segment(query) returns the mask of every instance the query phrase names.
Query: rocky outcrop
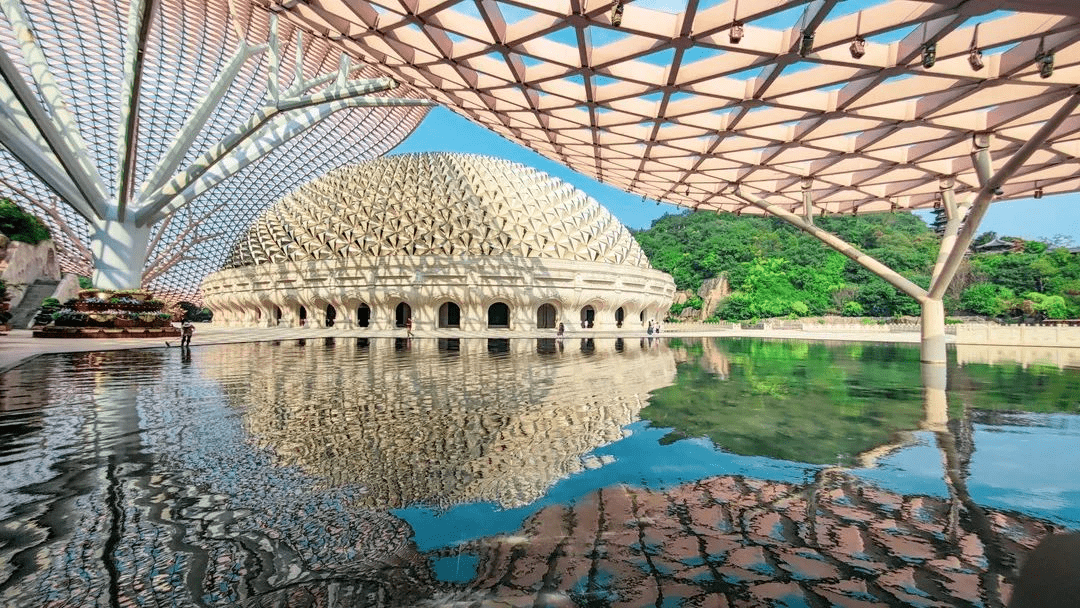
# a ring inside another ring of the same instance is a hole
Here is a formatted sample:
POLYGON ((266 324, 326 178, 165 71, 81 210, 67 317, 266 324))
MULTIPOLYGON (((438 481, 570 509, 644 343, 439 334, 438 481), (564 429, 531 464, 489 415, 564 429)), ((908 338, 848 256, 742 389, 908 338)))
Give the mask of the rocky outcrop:
POLYGON ((61 275, 53 242, 48 240, 35 244, 9 240, 6 236, 0 235, 0 278, 6 283, 12 309, 18 306, 30 285, 39 279, 60 281, 61 275))
POLYGON ((49 240, 34 244, 11 240, 6 236, 0 234, 0 278, 6 285, 7 292, 10 297, 9 305, 13 315, 13 323, 15 327, 22 327, 25 323, 14 324, 15 319, 22 320, 31 319, 44 298, 53 297, 63 302, 76 296, 78 291, 78 277, 72 274, 62 275, 59 266, 53 241, 49 240))
POLYGON ((681 321, 686 322, 702 321, 712 316, 715 312, 720 302, 730 294, 730 290, 727 281, 726 275, 722 275, 703 282, 696 292, 689 290, 676 292, 673 298, 673 305, 683 304, 696 295, 702 300, 702 309, 686 308, 681 310, 677 316, 681 321))
POLYGON ((703 282, 702 286, 698 289, 697 294, 702 299, 703 303, 699 319, 703 320, 712 316, 715 312, 720 302, 730 294, 730 291, 726 275, 722 274, 720 276, 709 279, 703 282))

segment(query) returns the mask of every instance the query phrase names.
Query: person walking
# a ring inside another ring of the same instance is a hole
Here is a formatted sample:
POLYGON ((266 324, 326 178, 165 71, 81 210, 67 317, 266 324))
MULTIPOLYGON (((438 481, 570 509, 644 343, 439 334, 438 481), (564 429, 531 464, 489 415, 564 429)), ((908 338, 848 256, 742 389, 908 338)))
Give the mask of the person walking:
POLYGON ((407 337, 413 337, 412 327, 413 327, 411 316, 408 316, 405 321, 405 327, 407 331, 407 337))
POLYGON ((189 347, 194 331, 194 324, 189 320, 184 320, 181 326, 181 333, 182 337, 181 342, 181 347, 189 347))

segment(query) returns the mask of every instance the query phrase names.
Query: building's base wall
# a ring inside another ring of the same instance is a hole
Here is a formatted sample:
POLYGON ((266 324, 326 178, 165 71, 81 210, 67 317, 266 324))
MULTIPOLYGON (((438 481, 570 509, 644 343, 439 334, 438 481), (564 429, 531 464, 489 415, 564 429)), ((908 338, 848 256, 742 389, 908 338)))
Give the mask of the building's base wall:
POLYGON ((448 302, 459 307, 460 321, 456 328, 465 331, 489 330, 489 308, 500 302, 509 308, 508 330, 524 330, 540 328, 542 317, 570 328, 580 329, 591 307, 593 329, 647 327, 649 322, 665 318, 676 288, 670 276, 660 271, 601 263, 503 256, 396 256, 354 260, 333 260, 271 264, 223 270, 208 276, 203 283, 204 304, 214 312, 214 324, 239 327, 327 326, 328 306, 333 308, 335 327, 359 328, 362 305, 370 310, 367 328, 386 329, 397 327, 396 309, 402 302, 410 307, 413 330, 447 328, 445 309, 440 320, 440 308, 448 302), (552 307, 546 316, 538 311, 544 305, 552 307), (622 323, 617 320, 621 308, 622 323))

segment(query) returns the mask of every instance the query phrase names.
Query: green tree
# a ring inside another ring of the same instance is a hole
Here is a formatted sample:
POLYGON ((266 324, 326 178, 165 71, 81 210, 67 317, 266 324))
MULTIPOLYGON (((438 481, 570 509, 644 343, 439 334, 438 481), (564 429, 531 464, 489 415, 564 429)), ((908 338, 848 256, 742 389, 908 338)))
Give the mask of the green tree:
POLYGON ((1009 309, 1011 301, 1016 297, 1012 291, 1000 285, 992 283, 979 283, 971 286, 962 293, 960 303, 963 309, 977 314, 995 317, 1003 314, 1009 309))
POLYGON ((9 199, 0 198, 0 231, 12 240, 36 244, 49 239, 51 235, 49 229, 35 216, 26 212, 9 199))

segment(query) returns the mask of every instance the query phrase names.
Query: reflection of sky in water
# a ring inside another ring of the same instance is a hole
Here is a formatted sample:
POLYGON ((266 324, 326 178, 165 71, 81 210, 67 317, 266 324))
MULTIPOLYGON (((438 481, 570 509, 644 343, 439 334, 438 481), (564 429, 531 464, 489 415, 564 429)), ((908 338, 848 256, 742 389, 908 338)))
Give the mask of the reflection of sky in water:
POLYGON ((1035 513, 1076 526, 1080 515, 1080 417, 1063 415, 1025 415, 1026 420, 1038 426, 999 426, 975 425, 975 441, 977 446, 972 465, 972 480, 968 483, 977 501, 986 505, 1035 513))
MULTIPOLYGON (((1080 432, 1080 419, 1075 416, 1046 414, 1024 414, 1023 419, 1027 426, 975 424, 974 440, 976 448, 969 466, 968 488, 976 502, 986 507, 1019 511, 1073 527, 1080 527, 1080 432)), ((880 460, 876 468, 857 471, 858 475, 879 485, 906 494, 924 494, 943 497, 948 495, 942 476, 941 455, 930 432, 916 433, 916 443, 880 460)))
POLYGON ((410 523, 416 532, 415 541, 421 551, 517 529, 525 518, 549 505, 569 503, 598 488, 621 484, 663 489, 705 477, 729 474, 736 474, 777 481, 804 482, 816 467, 758 457, 738 456, 718 450, 707 440, 693 439, 662 445, 658 441, 668 433, 667 429, 649 428, 646 422, 638 422, 626 427, 633 431, 629 437, 596 450, 595 455, 612 455, 616 461, 598 469, 587 470, 559 481, 539 500, 521 508, 498 510, 489 503, 479 503, 460 505, 441 511, 419 507, 398 510, 394 512, 410 523))
MULTIPOLYGON (((705 477, 731 475, 803 484, 821 467, 763 457, 747 457, 724 452, 705 439, 693 438, 661 446, 660 441, 670 430, 650 427, 644 421, 628 426, 633 432, 629 437, 594 451, 595 456, 610 455, 616 460, 602 468, 580 472, 555 484, 542 499, 521 508, 501 510, 488 503, 460 505, 441 511, 420 507, 394 511, 413 526, 417 546, 422 551, 519 529, 523 520, 548 505, 571 503, 595 489, 618 484, 664 489, 705 477)), ((976 425, 974 452, 967 481, 969 490, 976 502, 986 507, 1022 512, 1075 528, 1080 527, 1080 453, 1080 419, 1074 416, 1026 414, 1027 427, 976 425)), ((850 470, 853 474, 883 488, 904 495, 949 496, 943 477, 942 457, 931 432, 915 432, 912 443, 879 460, 876 467, 850 470)))

